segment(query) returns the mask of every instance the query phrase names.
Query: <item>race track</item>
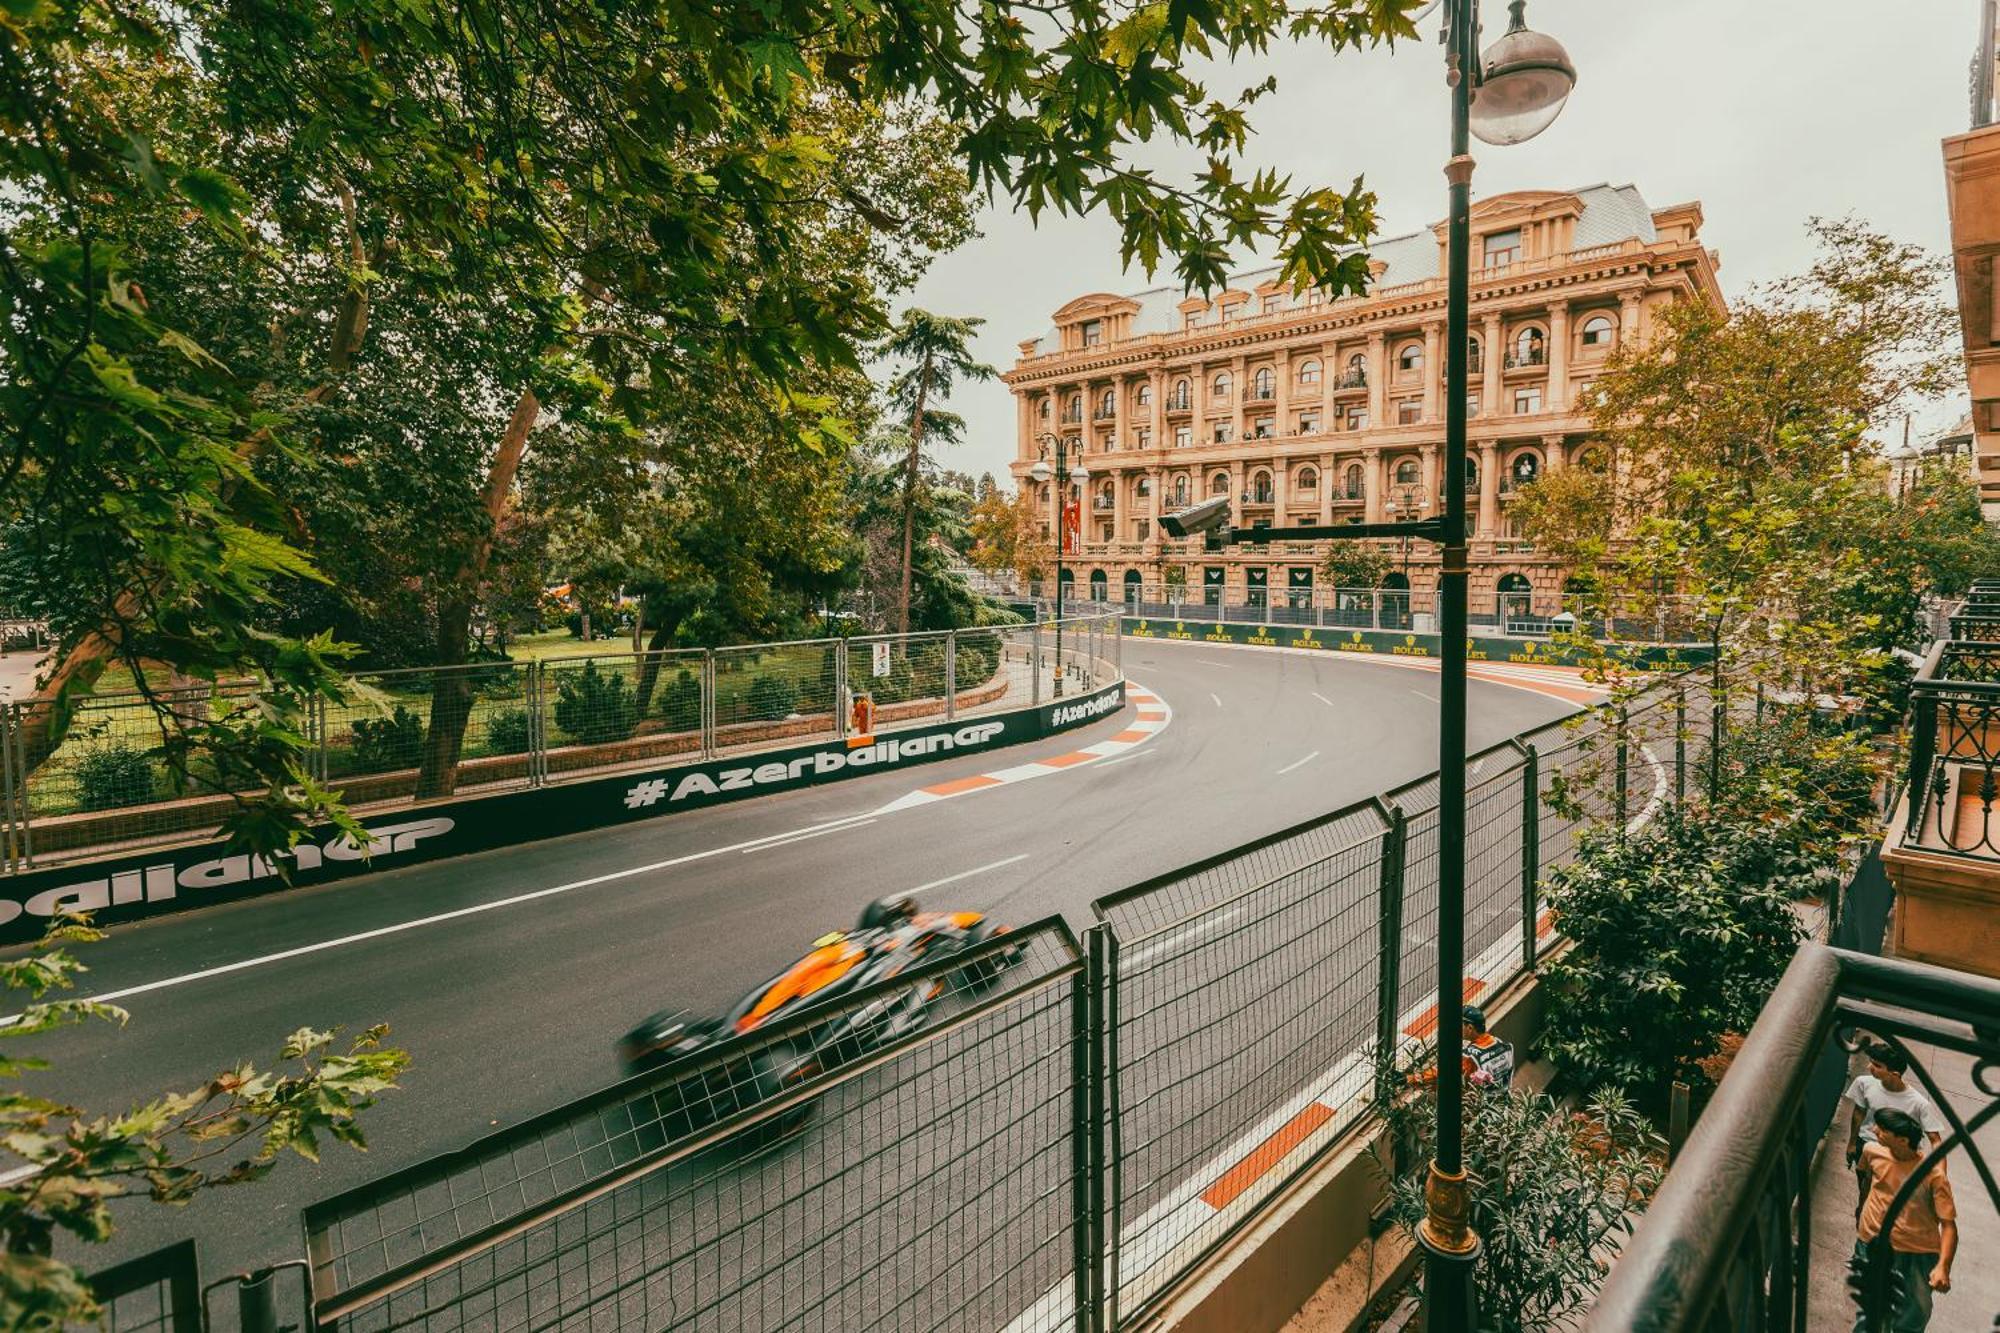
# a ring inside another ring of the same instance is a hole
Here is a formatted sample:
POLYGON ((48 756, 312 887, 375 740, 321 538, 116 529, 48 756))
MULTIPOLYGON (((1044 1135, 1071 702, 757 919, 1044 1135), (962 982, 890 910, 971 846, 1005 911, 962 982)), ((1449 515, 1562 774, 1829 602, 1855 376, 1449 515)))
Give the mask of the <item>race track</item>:
MULTIPOLYGON (((1099 896, 1416 778, 1434 767, 1437 679, 1431 672, 1340 656, 1127 640, 1126 672, 1171 707, 1171 724, 1127 754, 982 790, 960 780, 1085 747, 1128 728, 1134 709, 1039 745, 877 776, 204 910, 119 929, 83 952, 91 971, 80 994, 128 994, 129 1028, 87 1027, 37 1040, 55 1070, 31 1076, 30 1089, 97 1110, 119 1110, 246 1060, 265 1063, 295 1027, 387 1023, 416 1061, 404 1084, 367 1118, 368 1155, 332 1150, 319 1168, 291 1162, 255 1188, 217 1192, 182 1210, 122 1205, 117 1243, 90 1252, 90 1267, 197 1234, 207 1277, 300 1255, 299 1207, 603 1087, 618 1075, 611 1042, 636 1019, 661 1008, 719 1009, 879 896, 915 891, 926 906, 973 907, 1019 923, 1060 912, 1080 932, 1099 896), (966 786, 953 798, 889 809, 917 787, 966 786)), ((1474 750, 1574 710, 1571 700, 1474 679, 1469 730, 1474 750)), ((1041 1291, 1067 1254, 1013 1272, 995 1308, 1041 1291)), ((1330 939, 1328 976, 1303 979, 1340 1003, 1342 959, 1360 943, 1330 939)), ((994 1181, 972 1170, 942 1198, 974 1199, 994 1181)), ((1163 1139, 1158 1153, 1171 1165, 1195 1150, 1163 1139)), ((1046 1147, 1049 1126, 1022 1116, 1046 1147)), ((894 1179, 876 1182, 870 1198, 894 1192, 894 1179)))

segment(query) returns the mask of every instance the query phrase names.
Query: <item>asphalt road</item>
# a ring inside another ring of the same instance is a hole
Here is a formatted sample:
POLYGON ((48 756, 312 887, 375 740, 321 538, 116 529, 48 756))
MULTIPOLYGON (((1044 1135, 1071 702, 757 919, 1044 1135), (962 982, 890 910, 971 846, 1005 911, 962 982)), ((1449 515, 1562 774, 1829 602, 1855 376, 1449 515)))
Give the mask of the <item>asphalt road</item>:
MULTIPOLYGON (((385 1023, 416 1061, 404 1084, 368 1116, 369 1154, 333 1150, 319 1167, 291 1163, 254 1188, 217 1192, 182 1210, 121 1205, 117 1241, 90 1254, 91 1267, 195 1233, 208 1277, 301 1254, 298 1207, 600 1088, 617 1077, 612 1040, 645 1013, 668 1007, 718 1010, 880 895, 916 890, 926 905, 979 908, 1016 922, 1061 912, 1080 930, 1100 895, 1413 779, 1433 766, 1435 675, 1340 657, 1127 641, 1127 673, 1171 704, 1173 724, 1129 757, 865 819, 911 789, 1072 749, 1120 730, 1122 718, 1040 744, 678 816, 228 905, 123 928, 86 950, 89 995, 153 986, 121 1001, 134 1015, 129 1028, 88 1027, 36 1040, 55 1069, 31 1076, 33 1090, 95 1109, 118 1110, 247 1060, 265 1064, 294 1027, 385 1023)), ((1471 740, 1475 749, 1570 711, 1571 704, 1478 680, 1471 685, 1471 740)), ((1040 1105, 1010 1118, 1013 1158, 1046 1151, 1067 1110, 1040 1105)), ((1008 1034, 1028 1071, 1043 1040, 1040 1016, 1008 1034)), ((1067 1253, 1039 1253, 1015 1277, 1025 1291, 1067 1253)), ((991 1185, 991 1173, 972 1173, 945 1197, 962 1200, 991 1185)), ((1019 1099, 1033 1091, 997 1084, 972 1095, 1019 1099)), ((861 1209, 894 1185, 880 1183, 848 1201, 861 1209)))

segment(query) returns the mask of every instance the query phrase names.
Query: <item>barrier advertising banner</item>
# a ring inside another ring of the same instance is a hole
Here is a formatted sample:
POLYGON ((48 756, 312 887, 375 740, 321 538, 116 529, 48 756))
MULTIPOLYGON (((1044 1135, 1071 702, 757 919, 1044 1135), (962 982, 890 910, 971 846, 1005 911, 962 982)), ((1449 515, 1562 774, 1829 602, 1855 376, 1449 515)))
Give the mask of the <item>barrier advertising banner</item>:
POLYGON ((363 820, 370 841, 358 847, 337 836, 304 841, 283 858, 285 874, 271 859, 227 851, 220 840, 18 873, 0 880, 0 944, 36 940, 58 912, 89 912, 97 925, 114 925, 254 894, 547 838, 999 748, 1088 724, 1124 707, 1123 681, 1051 704, 902 729, 882 735, 812 743, 549 786, 434 803, 363 820))
MULTIPOLYGON (((1122 617, 1120 631, 1129 637, 1322 650, 1336 652, 1427 658, 1438 656, 1439 635, 1423 632, 1122 617)), ((1546 640, 1475 636, 1467 639, 1467 660, 1572 666, 1581 665, 1584 654, 1573 645, 1546 640)), ((1645 670, 1678 670, 1706 658, 1706 650, 1698 647, 1643 645, 1613 645, 1611 654, 1645 670)))

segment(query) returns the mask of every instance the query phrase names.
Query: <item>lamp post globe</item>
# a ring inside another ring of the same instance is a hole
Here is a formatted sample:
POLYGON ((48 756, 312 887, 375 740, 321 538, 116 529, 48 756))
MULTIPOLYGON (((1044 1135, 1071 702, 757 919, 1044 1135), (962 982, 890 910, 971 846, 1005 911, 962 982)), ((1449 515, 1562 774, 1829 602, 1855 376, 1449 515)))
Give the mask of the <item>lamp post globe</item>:
POLYGON ((1033 481, 1039 484, 1048 482, 1053 474, 1053 470, 1045 460, 1039 460, 1028 468, 1028 477, 1033 481))
POLYGON ((1524 0, 1512 0, 1510 29, 1480 56, 1481 73, 1470 108, 1470 131, 1483 142, 1502 146, 1522 143, 1537 136, 1557 118, 1576 82, 1576 72, 1562 44, 1552 37, 1526 28, 1524 0))

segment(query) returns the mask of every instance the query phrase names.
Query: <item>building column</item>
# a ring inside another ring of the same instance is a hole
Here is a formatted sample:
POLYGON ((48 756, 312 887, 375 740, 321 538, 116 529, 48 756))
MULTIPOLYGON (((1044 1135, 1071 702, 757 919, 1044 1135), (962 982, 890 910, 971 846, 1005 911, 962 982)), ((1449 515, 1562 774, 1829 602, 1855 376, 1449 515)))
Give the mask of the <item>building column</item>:
POLYGON ((1385 514, 1390 479, 1390 467, 1387 449, 1376 446, 1365 462, 1364 475, 1367 493, 1366 502, 1366 522, 1375 523, 1387 521, 1385 514))
POLYGON ((1565 436, 1560 433, 1542 437, 1542 448, 1545 471, 1551 473, 1562 470, 1567 464, 1564 456, 1565 444, 1565 436))
POLYGON ((1273 526, 1280 526, 1286 522, 1285 510, 1288 499, 1288 475, 1289 461, 1280 455, 1274 455, 1271 462, 1273 497, 1273 526))
POLYGON ((1640 297, 1637 293, 1629 292, 1621 295, 1618 345, 1623 346, 1629 338, 1635 348, 1641 345, 1643 336, 1640 329, 1641 311, 1640 297))
POLYGON ((1567 301, 1553 304, 1549 311, 1550 333, 1549 342, 1548 389, 1544 406, 1550 412, 1566 411, 1568 400, 1569 325, 1567 301))
POLYGON ((1127 524, 1127 491, 1132 479, 1131 474, 1121 467, 1111 472, 1113 501, 1112 518, 1113 542, 1123 542, 1131 540, 1127 524))
POLYGON ((1335 342, 1329 341, 1319 349, 1322 371, 1320 407, 1323 431, 1330 432, 1334 429, 1335 405, 1334 399, 1337 377, 1344 372, 1337 359, 1338 348, 1335 342))
POLYGON ((1483 375, 1482 382, 1482 415, 1489 418, 1497 417, 1501 411, 1505 358, 1504 334, 1502 316, 1497 311, 1486 314, 1482 350, 1483 375))
POLYGON ((1113 377, 1112 384, 1114 397, 1113 448, 1122 451, 1132 449, 1132 441, 1128 432, 1129 418, 1127 399, 1131 387, 1130 383, 1123 375, 1113 377))
POLYGON ((1424 511, 1425 518, 1441 512, 1443 503, 1443 482, 1440 475, 1442 464, 1440 444, 1428 443, 1420 446, 1420 481, 1423 496, 1428 497, 1431 506, 1424 511))
POLYGON ((1478 537, 1483 540, 1494 540, 1499 532, 1499 496, 1500 468, 1498 445, 1489 441, 1479 444, 1480 491, 1478 524, 1478 537))
POLYGON ((1334 455, 1327 453, 1320 455, 1316 461, 1319 473, 1319 499, 1317 523, 1322 526, 1331 525, 1335 483, 1334 468, 1334 455))
POLYGON ((1233 441, 1242 441, 1245 437, 1245 412, 1248 387, 1246 381, 1245 358, 1239 354, 1230 361, 1233 411, 1233 441))
POLYGON ((1275 432, 1278 437, 1288 437, 1294 432, 1290 421, 1292 366, 1290 349, 1280 349, 1276 354, 1274 367, 1275 383, 1275 394, 1273 411, 1275 432))
POLYGON ((1422 415, 1423 421, 1432 423, 1443 421, 1442 397, 1442 351, 1443 341, 1441 325, 1430 323, 1424 327, 1424 349, 1425 367, 1422 415))
POLYGON ((1192 387, 1191 422, 1193 443, 1198 445, 1205 441, 1207 428, 1206 415, 1209 402, 1209 380, 1207 370, 1203 363, 1197 361, 1189 368, 1192 387))
POLYGON ((1384 388, 1387 376, 1385 354, 1385 335, 1381 330, 1369 333, 1367 345, 1367 403, 1368 425, 1371 430, 1384 426, 1384 388))
POLYGON ((1165 400, 1168 382, 1164 371, 1157 368, 1149 372, 1148 380, 1151 394, 1150 416, 1151 446, 1157 450, 1166 446, 1165 400))

